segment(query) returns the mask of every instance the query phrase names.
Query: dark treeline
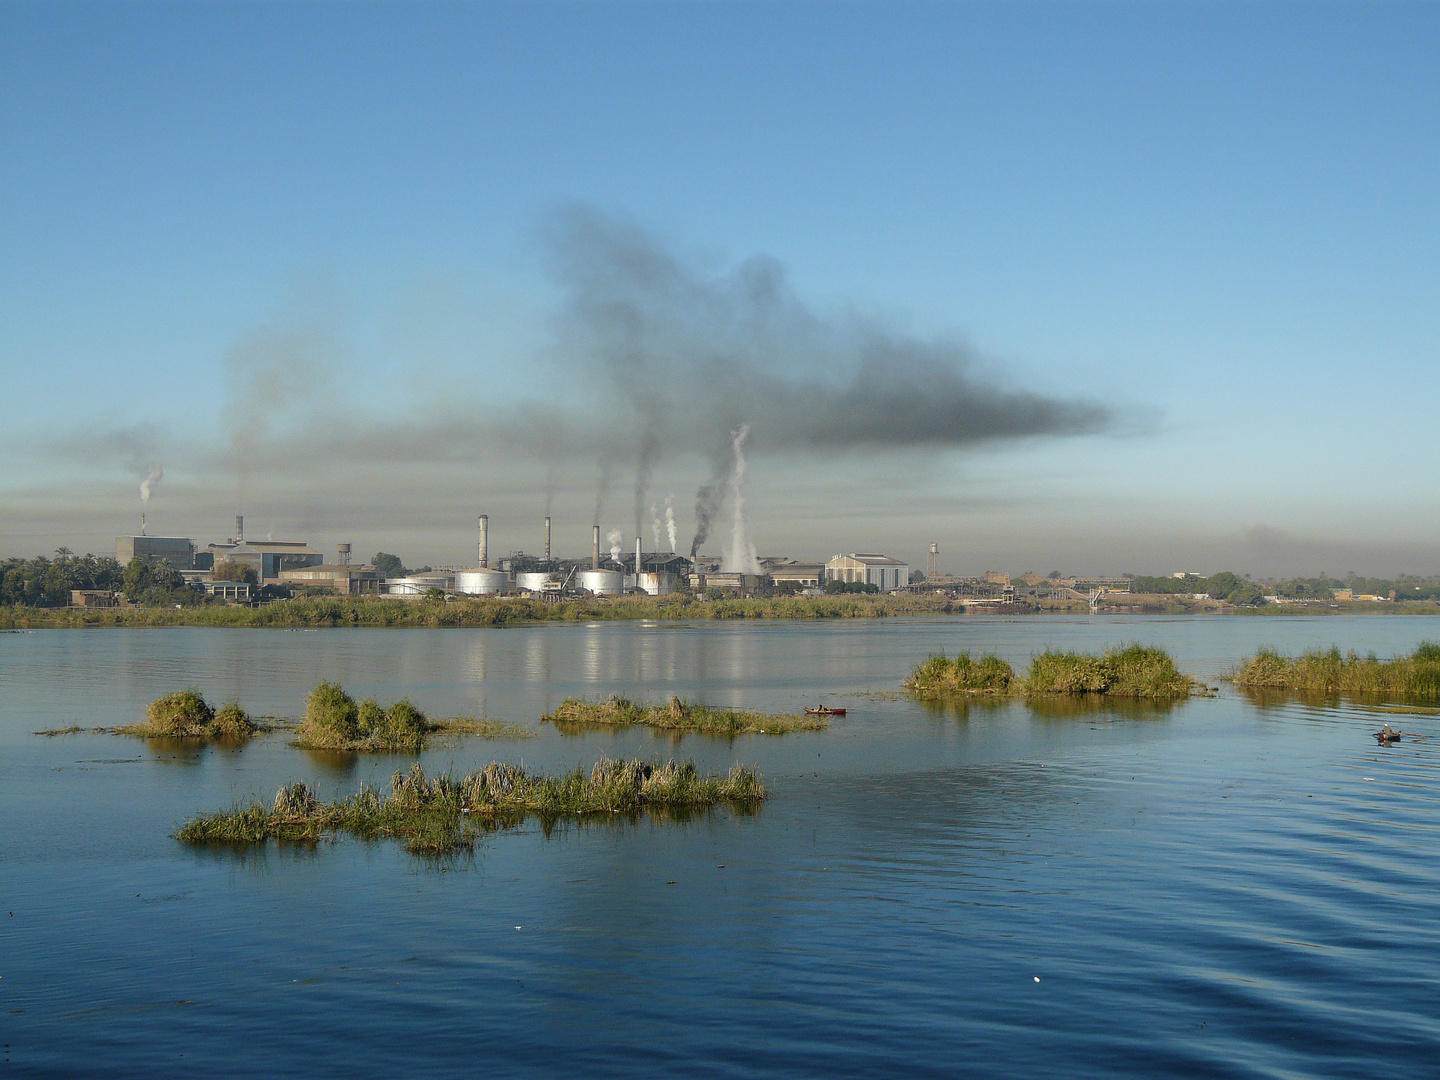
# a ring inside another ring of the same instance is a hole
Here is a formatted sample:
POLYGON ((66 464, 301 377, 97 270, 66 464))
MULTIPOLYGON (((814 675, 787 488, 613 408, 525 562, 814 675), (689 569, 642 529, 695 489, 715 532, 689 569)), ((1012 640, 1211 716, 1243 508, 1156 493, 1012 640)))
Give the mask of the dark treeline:
POLYGON ((53 560, 42 556, 27 560, 12 558, 0 561, 0 604, 42 608, 67 606, 72 590, 99 590, 119 592, 134 603, 152 606, 194 605, 207 602, 207 598, 187 586, 181 574, 165 559, 151 567, 137 559, 122 567, 115 558, 90 554, 78 557, 65 548, 59 548, 53 560))
POLYGON ((1424 578, 1406 574, 1393 579, 1360 577, 1352 572, 1342 579, 1322 575, 1311 578, 1278 579, 1260 583, 1227 571, 1206 577, 1187 575, 1183 578, 1130 575, 1132 591, 1140 593, 1170 594, 1207 594, 1215 599, 1239 605, 1258 605, 1266 594, 1294 600, 1330 600, 1335 590, 1350 589, 1357 595, 1368 594, 1403 600, 1440 600, 1440 577, 1424 578))

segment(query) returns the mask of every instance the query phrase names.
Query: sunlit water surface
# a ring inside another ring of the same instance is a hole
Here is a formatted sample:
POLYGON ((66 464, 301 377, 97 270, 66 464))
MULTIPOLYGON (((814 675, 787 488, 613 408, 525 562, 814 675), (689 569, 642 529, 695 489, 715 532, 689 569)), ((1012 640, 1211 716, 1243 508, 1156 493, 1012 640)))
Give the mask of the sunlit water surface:
POLYGON ((1436 825, 1440 716, 1402 715, 1396 725, 1430 738, 1381 748, 1370 735, 1385 717, 1353 702, 1252 701, 1230 690, 1166 710, 1034 711, 1020 704, 947 711, 890 693, 928 652, 993 649, 1021 668, 1035 650, 1157 643, 1210 683, 1259 644, 1291 651, 1332 644, 1388 655, 1440 636, 1440 622, 1418 618, 1210 619, 985 619, 298 632, 188 629, 0 633, 0 1075, 489 1076, 1440 1076, 1440 833, 1436 825), (235 852, 187 849, 169 835, 185 817, 307 779, 329 798, 386 778, 410 758, 315 759, 274 733, 239 751, 179 749, 111 735, 34 736, 33 730, 136 722, 149 699, 187 684, 261 714, 294 715, 321 677, 388 701, 404 694, 431 713, 479 715, 534 726, 530 742, 455 741, 423 755, 426 768, 465 770, 497 758, 553 770, 618 755, 692 758, 705 769, 757 764, 773 796, 756 815, 713 812, 684 823, 613 821, 497 833, 466 858, 428 862, 392 842, 351 841, 235 852), (780 712, 825 700, 850 710, 824 734, 673 739, 642 730, 564 736, 537 719, 566 695, 683 696, 780 712))

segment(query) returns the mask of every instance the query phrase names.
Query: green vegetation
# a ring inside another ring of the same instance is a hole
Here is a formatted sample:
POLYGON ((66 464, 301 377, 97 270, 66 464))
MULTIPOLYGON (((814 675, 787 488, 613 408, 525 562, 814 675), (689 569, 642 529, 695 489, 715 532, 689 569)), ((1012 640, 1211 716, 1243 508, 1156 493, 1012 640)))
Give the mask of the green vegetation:
POLYGON ((919 695, 933 697, 953 695, 992 695, 1009 694, 1016 686, 1017 681, 1010 664, 991 653, 985 653, 978 660, 972 660, 967 651, 950 660, 943 655, 933 655, 915 669, 905 683, 906 689, 919 695))
POLYGON ((208 741, 239 742, 250 738, 256 734, 258 727, 237 703, 231 702, 216 710, 207 703, 199 690, 191 688, 165 695, 152 702, 147 710, 147 720, 144 724, 115 727, 113 733, 153 738, 203 739, 208 741))
POLYGON ((974 661, 966 653, 952 659, 934 655, 915 668, 904 686, 921 697, 938 698, 990 695, 1104 695, 1115 698, 1150 699, 1177 699, 1207 692, 1203 684, 1177 670, 1173 660, 1164 650, 1135 644, 1098 655, 1048 650, 1033 657, 1025 679, 1017 679, 1008 663, 989 653, 974 661))
POLYGON ((646 704, 633 702, 623 697, 615 696, 598 703, 573 698, 564 700, 553 713, 542 718, 559 726, 623 726, 643 725, 662 729, 720 735, 751 733, 782 734, 797 731, 823 730, 829 725, 824 717, 803 715, 773 715, 743 710, 711 707, 673 697, 666 704, 646 704))
POLYGON ((1295 690, 1331 693, 1389 693, 1440 697, 1440 644, 1424 642, 1409 655, 1382 661, 1372 653, 1363 658, 1352 652, 1343 656, 1339 649, 1308 651, 1296 659, 1269 649, 1261 650, 1241 664, 1230 677, 1236 686, 1251 690, 1295 690))
POLYGON ((433 734, 462 734, 504 738, 529 738, 531 733, 517 726, 465 717, 433 721, 407 700, 402 699, 386 708, 370 698, 357 702, 337 684, 326 681, 315 687, 307 698, 306 712, 299 729, 296 745, 308 749, 382 753, 417 753, 424 749, 433 734))
POLYGON ((1135 644, 1118 650, 1107 651, 1101 655, 1047 651, 1033 657, 1025 682, 1026 694, 1104 694, 1109 696, 1154 699, 1187 697, 1204 690, 1203 685, 1178 671, 1172 658, 1162 649, 1135 644))
POLYGON ((437 855, 471 847, 479 834, 516 823, 533 814, 547 823, 606 814, 679 811, 725 804, 756 807, 766 796, 755 770, 737 765, 724 775, 699 775, 693 763, 600 760, 587 773, 582 769, 552 777, 500 762, 458 778, 445 773, 429 778, 418 764, 393 775, 388 796, 367 787, 339 803, 322 804, 302 782, 281 787, 271 807, 259 803, 195 817, 174 835, 186 843, 256 844, 270 839, 311 842, 343 832, 364 839, 392 837, 404 840, 409 851, 437 855))

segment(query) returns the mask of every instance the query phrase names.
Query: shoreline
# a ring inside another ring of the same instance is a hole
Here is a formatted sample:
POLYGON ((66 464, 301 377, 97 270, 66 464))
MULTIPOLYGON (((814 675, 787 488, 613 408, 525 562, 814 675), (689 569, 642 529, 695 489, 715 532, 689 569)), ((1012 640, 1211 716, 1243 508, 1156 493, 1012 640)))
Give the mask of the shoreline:
MULTIPOLYGON (((439 602, 350 597, 297 598, 260 607, 218 606, 176 608, 0 608, 0 630, 179 627, 309 629, 332 628, 470 628, 523 626, 557 622, 759 620, 806 621, 906 617, 994 618, 993 614, 967 611, 961 602, 942 596, 908 595, 743 598, 699 601, 679 595, 610 600, 580 599, 552 603, 520 598, 481 598, 439 602)), ((1319 605, 1266 605, 1262 607, 1223 609, 1169 605, 1157 611, 1089 610, 1085 605, 1035 609, 1030 612, 1006 612, 1005 617, 1079 616, 1083 615, 1292 617, 1346 615, 1440 615, 1440 602, 1403 601, 1383 603, 1359 602, 1319 605)))

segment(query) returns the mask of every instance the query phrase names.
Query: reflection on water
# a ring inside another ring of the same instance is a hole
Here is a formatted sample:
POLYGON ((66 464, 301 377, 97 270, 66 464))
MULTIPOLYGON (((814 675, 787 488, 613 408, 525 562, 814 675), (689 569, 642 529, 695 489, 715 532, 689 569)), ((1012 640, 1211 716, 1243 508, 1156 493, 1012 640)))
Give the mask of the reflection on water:
POLYGON ((0 932, 8 1062, 19 1075, 173 1075, 186 1075, 311 1076, 316 1065, 372 1075, 525 1075, 884 1076, 1433 1076, 1440 1034, 1440 714, 1408 714, 1402 723, 1429 740, 1376 746, 1380 702, 1232 691, 1179 704, 1087 699, 918 703, 896 693, 909 669, 933 652, 994 651, 1016 666, 1044 648, 1095 651, 1136 640, 1169 648, 1182 669, 1211 679, 1265 643, 1291 653, 1331 642, 1392 656, 1435 634, 1430 619, 901 619, 822 624, 562 625, 492 631, 149 631, 0 636, 0 932), (468 772, 494 759, 560 773, 605 757, 692 758, 704 772, 753 763, 771 795, 762 807, 516 824, 460 858, 427 860, 390 841, 193 849, 170 837, 196 811, 272 799, 279 784, 304 779, 327 802, 388 780, 409 758, 295 750, 290 732, 266 733, 241 749, 130 742, 88 731, 46 740, 31 730, 134 722, 160 693, 196 683, 212 701, 234 696, 254 715, 294 715, 321 677, 385 701, 407 696, 427 712, 532 723, 567 696, 683 697, 780 713, 828 699, 851 707, 824 732, 719 738, 647 729, 555 729, 525 743, 456 739, 419 756, 427 772, 468 772))

